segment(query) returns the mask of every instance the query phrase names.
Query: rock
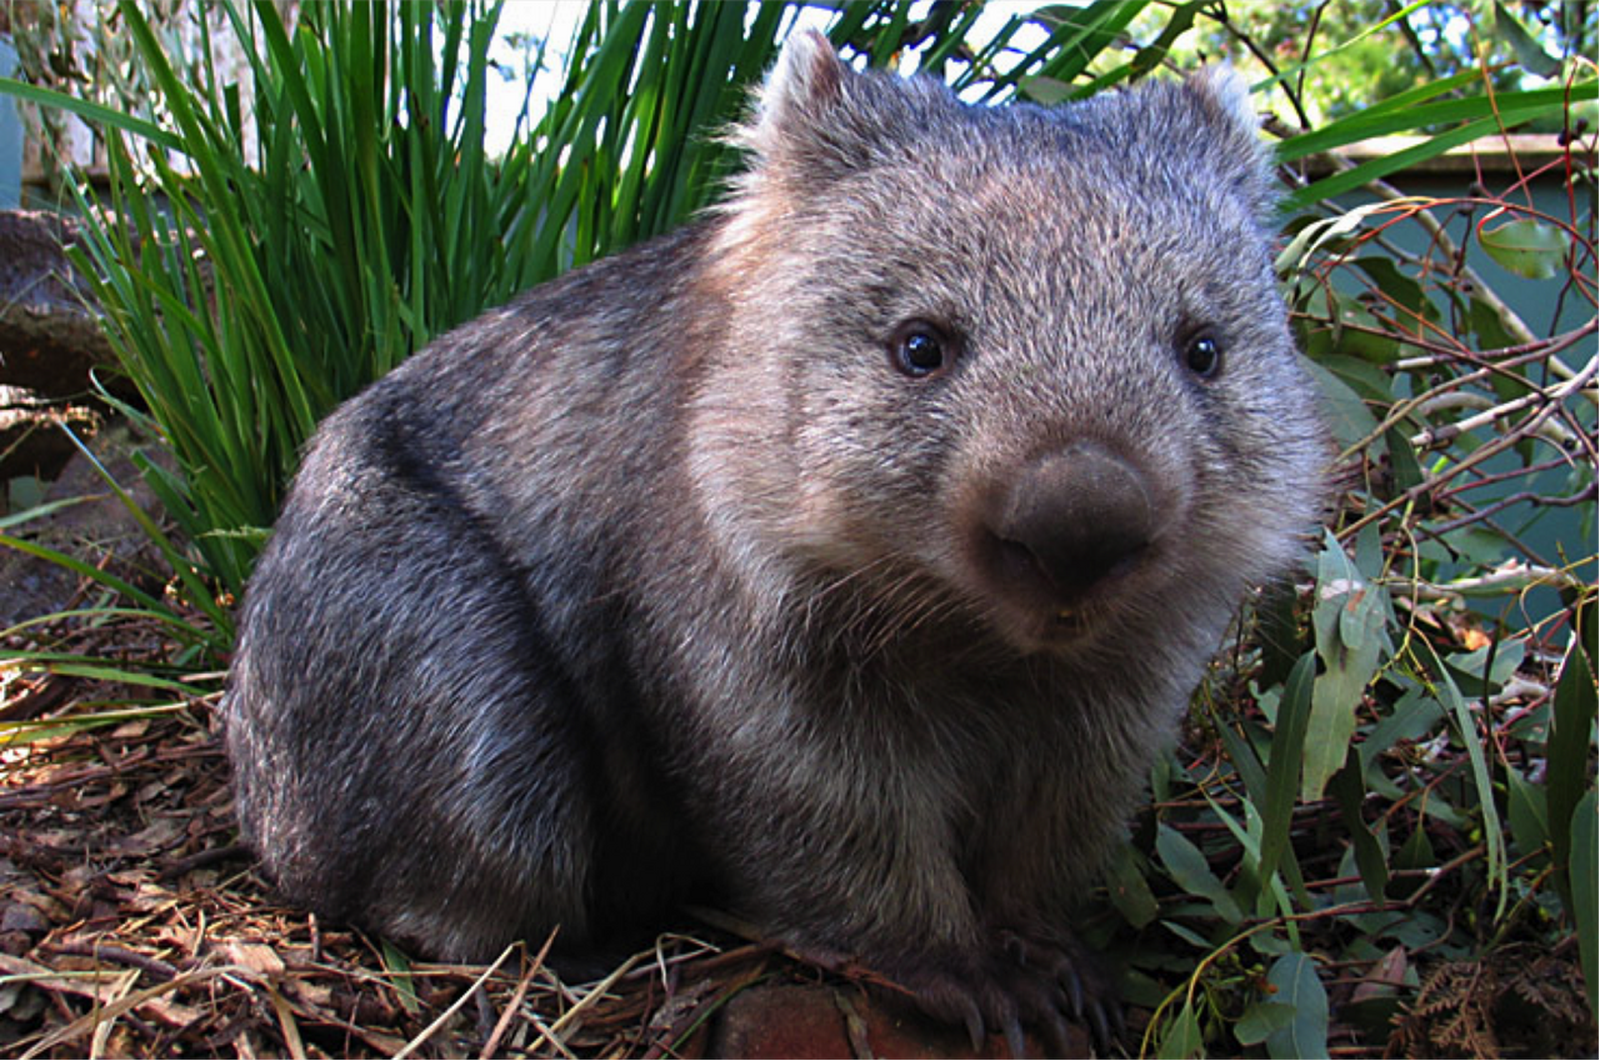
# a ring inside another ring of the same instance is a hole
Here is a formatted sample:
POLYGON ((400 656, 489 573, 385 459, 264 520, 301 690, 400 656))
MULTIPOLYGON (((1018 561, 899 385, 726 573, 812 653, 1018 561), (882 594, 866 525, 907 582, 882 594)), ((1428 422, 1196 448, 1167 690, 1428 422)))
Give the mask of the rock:
MULTIPOLYGON (((868 1057, 913 1059, 934 1058, 1002 1058, 1011 1056, 1001 1035, 990 1035, 977 1052, 962 1030, 927 1018, 910 1006, 896 1006, 884 999, 847 986, 774 984, 754 987, 733 997, 720 1011, 706 1050, 706 1057, 791 1059, 868 1057)), ((1088 1036, 1080 1029, 1072 1029, 1080 1038, 1075 1056, 1091 1057, 1088 1036)), ((1027 1043, 1031 1056, 1040 1056, 1041 1044, 1029 1035, 1027 1043)))
POLYGON ((115 358, 99 324, 98 314, 87 305, 87 286, 75 273, 62 248, 79 240, 78 223, 62 215, 35 211, 0 211, 0 384, 25 388, 52 398, 80 398, 90 391, 89 370, 114 363, 115 358))
POLYGON ((119 398, 135 398, 135 391, 112 369, 115 359, 82 277, 75 272, 63 249, 81 239, 79 223, 70 217, 42 211, 0 211, 0 488, 0 515, 6 511, 12 481, 21 478, 43 481, 53 479, 76 450, 60 427, 64 424, 86 439, 105 419, 108 411, 97 395, 95 383, 109 386, 119 398))
MULTIPOLYGON (((43 494, 43 503, 81 499, 21 525, 6 528, 6 533, 37 543, 95 566, 103 564, 113 573, 132 582, 147 581, 147 574, 165 570, 157 551, 130 512, 82 453, 74 453, 59 477, 43 494)), ((82 579, 70 570, 18 550, 0 547, 0 630, 25 620, 65 609, 75 603, 82 579)), ((134 450, 143 448, 157 458, 162 454, 144 444, 126 423, 116 422, 99 431, 92 448, 119 484, 145 512, 160 520, 162 509, 130 458, 134 450)))

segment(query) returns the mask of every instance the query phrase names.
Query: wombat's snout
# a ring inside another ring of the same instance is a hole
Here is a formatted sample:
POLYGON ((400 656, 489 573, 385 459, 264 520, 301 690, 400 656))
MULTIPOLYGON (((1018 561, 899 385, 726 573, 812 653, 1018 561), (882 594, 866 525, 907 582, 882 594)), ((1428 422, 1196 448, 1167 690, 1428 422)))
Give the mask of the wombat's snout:
POLYGON ((1004 584, 1028 597, 1046 596, 1054 606, 1069 606, 1087 594, 1097 583, 1131 569, 1157 536, 1162 512, 1142 471, 1097 441, 1081 440, 1032 460, 1001 488, 987 531, 993 537, 996 571, 1004 584))

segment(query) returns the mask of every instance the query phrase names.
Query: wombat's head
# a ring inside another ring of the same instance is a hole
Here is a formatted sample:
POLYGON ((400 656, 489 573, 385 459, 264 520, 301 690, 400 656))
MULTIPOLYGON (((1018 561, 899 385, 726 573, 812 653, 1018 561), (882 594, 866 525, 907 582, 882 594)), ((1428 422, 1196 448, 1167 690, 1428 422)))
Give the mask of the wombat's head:
POLYGON ((897 590, 907 622, 951 619, 989 628, 1019 651, 1095 649, 1135 628, 1184 644, 1213 639, 1250 584, 1284 567, 1319 510, 1323 438, 1269 264, 1270 171, 1244 85, 1227 68, 1055 108, 963 106, 937 81, 852 72, 817 34, 794 39, 760 93, 753 118, 738 134, 753 158, 725 212, 713 278, 734 305, 728 337, 703 374, 694 415, 694 463, 706 508, 751 571, 780 587, 803 567, 897 590))

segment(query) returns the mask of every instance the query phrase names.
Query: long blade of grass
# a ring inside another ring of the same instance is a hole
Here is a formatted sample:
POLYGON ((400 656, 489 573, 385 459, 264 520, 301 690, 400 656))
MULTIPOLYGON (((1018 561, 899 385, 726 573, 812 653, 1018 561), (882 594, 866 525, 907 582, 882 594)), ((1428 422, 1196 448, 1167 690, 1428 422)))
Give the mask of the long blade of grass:
POLYGON ((166 150, 183 152, 185 144, 183 139, 147 120, 104 105, 8 77, 0 77, 0 94, 7 94, 23 101, 72 113, 91 125, 102 128, 112 128, 141 137, 166 150))
MULTIPOLYGON (((1552 89, 1500 94, 1493 102, 1486 98, 1447 101, 1410 108, 1409 112, 1379 116, 1377 120, 1339 123, 1324 130, 1311 144, 1324 144, 1330 148, 1381 134, 1419 128, 1445 119, 1441 116, 1477 116, 1464 124, 1429 137, 1415 145, 1374 158, 1310 184, 1286 197, 1285 211, 1300 211, 1319 201, 1333 198, 1442 154, 1453 148, 1542 117, 1561 114, 1567 104, 1566 89, 1552 89)), ((1599 82, 1590 81, 1573 88, 1573 98, 1593 98, 1599 82)), ((1304 151, 1306 144, 1297 137, 1292 151, 1304 151)))

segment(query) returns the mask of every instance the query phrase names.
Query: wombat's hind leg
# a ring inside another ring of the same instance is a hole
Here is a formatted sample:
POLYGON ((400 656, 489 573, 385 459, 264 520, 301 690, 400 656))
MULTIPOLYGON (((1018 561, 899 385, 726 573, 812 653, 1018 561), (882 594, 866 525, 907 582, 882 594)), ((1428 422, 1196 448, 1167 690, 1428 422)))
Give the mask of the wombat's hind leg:
POLYGON ((406 422, 403 409, 373 425, 341 418, 307 464, 252 585, 226 711, 240 822, 284 895, 333 919, 353 921, 447 959, 486 959, 520 936, 535 947, 559 923, 562 943, 581 949, 590 936, 587 891, 595 841, 585 749, 589 731, 561 639, 545 630, 544 616, 500 544, 458 494, 457 485, 417 455, 395 425, 406 422))

